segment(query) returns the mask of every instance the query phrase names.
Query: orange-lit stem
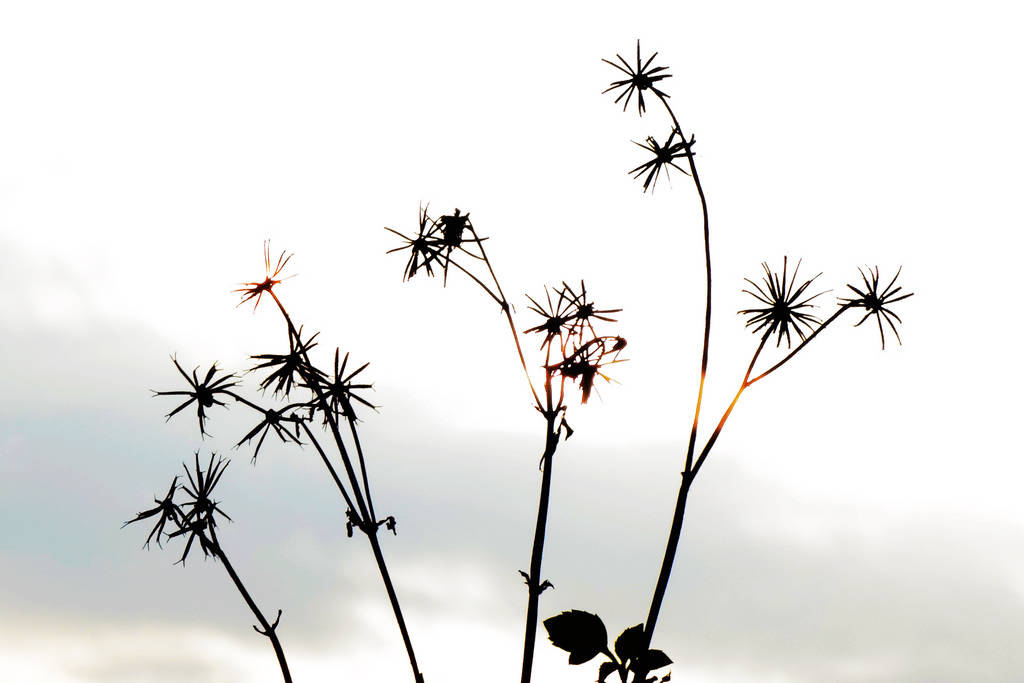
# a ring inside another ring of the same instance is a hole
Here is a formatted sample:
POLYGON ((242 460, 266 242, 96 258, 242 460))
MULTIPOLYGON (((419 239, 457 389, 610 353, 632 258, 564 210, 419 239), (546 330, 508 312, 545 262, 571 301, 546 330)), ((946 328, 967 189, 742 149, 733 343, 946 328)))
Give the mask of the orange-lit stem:
MULTIPOLYGON (((687 157, 692 178, 701 203, 706 271, 706 302, 700 376, 694 416, 687 448, 683 477, 676 505, 662 566, 659 574, 644 630, 645 645, 649 647, 667 587, 680 535, 689 484, 692 480, 691 471, 708 364, 712 306, 712 273, 709 232, 709 217, 706 199, 691 150, 687 157)), ((682 137, 683 133, 679 122, 664 96, 657 94, 672 120, 675 129, 682 137)), ((643 680, 643 676, 638 676, 635 680, 643 680)))

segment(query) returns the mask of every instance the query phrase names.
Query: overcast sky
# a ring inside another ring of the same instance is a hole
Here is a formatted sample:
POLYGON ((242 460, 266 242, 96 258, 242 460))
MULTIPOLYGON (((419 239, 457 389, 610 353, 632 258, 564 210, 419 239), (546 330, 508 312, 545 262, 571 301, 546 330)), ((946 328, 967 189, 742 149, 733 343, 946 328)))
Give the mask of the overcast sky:
MULTIPOLYGON (((218 493, 233 520, 219 537, 263 610, 285 609, 280 632, 296 681, 409 681, 407 662, 366 543, 345 538, 342 504, 312 451, 268 442, 253 468, 250 449, 231 450, 251 424, 242 410, 212 412, 209 439, 200 441, 191 409, 165 424, 172 402, 149 391, 181 388, 170 354, 185 365, 244 370, 250 353, 282 352, 283 327, 271 308, 235 307, 237 283, 262 278, 262 242, 295 254, 279 292, 297 320, 368 367, 379 409, 362 426, 378 511, 397 516, 399 535, 381 538, 428 683, 518 679, 526 592, 517 571, 528 567, 544 432, 494 303, 463 278, 401 282, 404 256, 384 254, 399 243, 384 227, 415 231, 418 206, 471 212, 524 329, 532 324, 523 294, 582 277, 600 306, 623 309, 617 331, 629 339, 628 357, 589 404, 568 409, 575 436, 558 451, 544 574, 556 587, 541 597, 541 618, 571 607, 597 611, 614 632, 644 620, 663 551, 695 394, 704 301, 699 205, 689 179, 676 172, 648 195, 626 172, 646 159, 632 141, 666 137, 670 123, 654 105, 642 120, 600 93, 618 74, 600 59, 656 50, 673 77, 663 83, 695 149, 710 208, 716 289, 704 438, 735 390, 757 341, 735 312, 750 305, 742 281, 788 256, 819 277, 827 307, 865 265, 896 273, 914 297, 898 304, 903 342, 881 349, 876 328, 841 320, 786 368, 747 391, 692 492, 676 568, 654 642, 674 659, 673 680, 699 683, 1018 680, 1024 671, 1024 511, 1021 507, 1019 320, 1014 307, 1022 243, 1021 12, 1015 3, 845 3, 387 3, 4 3, 0 12, 0 476, 0 670, 23 682, 279 681, 271 650, 218 564, 197 560, 173 567, 176 546, 143 552, 144 528, 118 526, 160 494, 197 447, 233 458, 218 493)), ((534 678, 541 683, 594 681, 597 664, 571 668, 541 634, 534 678)), ((525 343, 532 368, 543 362, 532 338, 525 343)))

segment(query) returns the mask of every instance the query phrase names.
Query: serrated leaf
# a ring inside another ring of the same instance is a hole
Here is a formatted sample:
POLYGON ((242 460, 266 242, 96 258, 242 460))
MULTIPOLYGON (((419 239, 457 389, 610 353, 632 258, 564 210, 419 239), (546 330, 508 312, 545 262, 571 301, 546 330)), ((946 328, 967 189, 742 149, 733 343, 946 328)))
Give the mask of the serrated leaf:
POLYGON ((668 665, 673 662, 662 650, 651 649, 646 652, 635 659, 631 669, 638 668, 642 668, 646 671, 650 672, 668 665))
POLYGON ((569 664, 576 665, 587 662, 601 652, 607 650, 607 631, 599 616, 580 610, 569 610, 549 618, 543 622, 552 644, 570 653, 569 664))
POLYGON ((603 662, 599 668, 599 678, 597 679, 597 683, 604 683, 605 680, 610 674, 615 672, 618 668, 616 664, 612 662, 603 662))
POLYGON ((630 659, 634 659, 643 649, 644 645, 643 640, 643 624, 638 624, 624 630, 618 637, 615 642, 614 647, 616 654, 622 662, 630 659))

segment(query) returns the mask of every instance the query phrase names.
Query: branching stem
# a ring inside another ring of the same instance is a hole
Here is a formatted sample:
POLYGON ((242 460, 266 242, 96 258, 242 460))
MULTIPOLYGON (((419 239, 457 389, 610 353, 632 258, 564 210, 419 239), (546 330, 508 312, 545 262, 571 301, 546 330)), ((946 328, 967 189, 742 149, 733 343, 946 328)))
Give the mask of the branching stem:
POLYGON ((257 632, 267 637, 271 642, 280 666, 284 682, 291 683, 291 677, 281 643, 276 633, 281 614, 279 609, 277 619, 272 624, 267 620, 252 598, 217 541, 216 534, 211 526, 210 531, 210 537, 206 539, 207 547, 211 548, 218 560, 219 559, 238 590, 263 629, 253 627, 257 632))

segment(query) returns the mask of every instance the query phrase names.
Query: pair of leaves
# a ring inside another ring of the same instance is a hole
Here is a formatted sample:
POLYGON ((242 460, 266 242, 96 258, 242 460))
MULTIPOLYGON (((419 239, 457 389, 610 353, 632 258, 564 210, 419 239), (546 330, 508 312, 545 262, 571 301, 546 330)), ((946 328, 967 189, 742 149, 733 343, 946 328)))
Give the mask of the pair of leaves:
POLYGON ((643 625, 639 624, 625 629, 617 638, 614 644, 614 655, 609 651, 607 630, 599 616, 580 610, 571 610, 547 619, 543 623, 553 645, 569 652, 569 663, 575 665, 584 663, 603 653, 611 660, 600 665, 598 682, 603 683, 608 676, 616 671, 635 670, 651 671, 670 665, 672 661, 663 651, 645 648, 643 625))

